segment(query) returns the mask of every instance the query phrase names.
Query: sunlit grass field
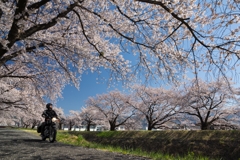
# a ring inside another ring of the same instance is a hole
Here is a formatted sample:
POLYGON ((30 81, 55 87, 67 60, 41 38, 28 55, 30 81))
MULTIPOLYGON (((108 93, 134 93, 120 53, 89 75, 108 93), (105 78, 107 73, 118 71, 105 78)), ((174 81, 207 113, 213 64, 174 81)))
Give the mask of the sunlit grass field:
MULTIPOLYGON (((155 138, 153 137, 157 135, 156 133, 158 132, 151 132, 154 134, 146 134, 147 131, 139 132, 107 132, 109 131, 96 133, 97 132, 73 132, 63 131, 59 130, 57 134, 57 141, 61 143, 70 144, 75 146, 79 146, 89 148, 93 148, 105 151, 116 152, 124 154, 129 154, 138 156, 147 157, 156 160, 213 160, 213 158, 205 157, 206 156, 197 155, 190 151, 189 151, 183 156, 177 155, 165 154, 158 152, 146 152, 139 148, 134 149, 130 148, 124 149, 118 146, 104 145, 88 141, 84 138, 84 135, 90 134, 95 136, 108 138, 109 137, 113 138, 116 137, 127 136, 132 138, 141 136, 145 136, 145 138, 155 138)), ((24 131, 29 132, 35 135, 39 135, 40 134, 36 132, 36 130, 27 129, 23 129, 24 131)), ((169 133, 168 136, 172 136, 169 133)), ((175 134, 180 134, 176 132, 175 134)), ((215 158, 218 159, 222 159, 220 158, 215 158)), ((173 132, 175 131, 171 131, 169 132, 173 132)), ((210 137, 210 135, 207 136, 210 137)))
MULTIPOLYGON (((95 148, 101 150, 113 152, 116 152, 124 154, 128 154, 145 157, 151 158, 157 160, 194 160, 207 160, 210 158, 199 156, 194 155, 194 153, 190 152, 184 157, 170 155, 166 154, 150 152, 143 151, 140 149, 130 149, 132 148, 127 149, 123 149, 119 147, 115 147, 108 145, 103 145, 95 143, 89 142, 88 141, 84 139, 82 135, 76 135, 70 134, 66 132, 59 132, 57 138, 58 142, 60 142, 68 144, 90 148, 95 148)), ((104 132, 107 134, 105 135, 108 135, 108 132, 104 132)), ((102 132, 103 135, 105 133, 103 132, 102 132)))

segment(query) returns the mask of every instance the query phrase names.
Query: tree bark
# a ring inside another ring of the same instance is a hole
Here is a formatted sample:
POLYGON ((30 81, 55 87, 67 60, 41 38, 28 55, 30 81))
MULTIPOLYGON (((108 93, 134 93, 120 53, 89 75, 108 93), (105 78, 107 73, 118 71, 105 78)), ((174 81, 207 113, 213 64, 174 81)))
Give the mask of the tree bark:
POLYGON ((207 130, 208 128, 208 124, 204 123, 202 123, 201 126, 201 130, 207 130))
POLYGON ((90 126, 92 125, 88 124, 87 125, 87 131, 90 131, 90 126))
POLYGON ((114 125, 110 125, 110 131, 115 131, 116 126, 114 125))
POLYGON ((152 130, 153 128, 151 124, 148 124, 148 130, 152 130))

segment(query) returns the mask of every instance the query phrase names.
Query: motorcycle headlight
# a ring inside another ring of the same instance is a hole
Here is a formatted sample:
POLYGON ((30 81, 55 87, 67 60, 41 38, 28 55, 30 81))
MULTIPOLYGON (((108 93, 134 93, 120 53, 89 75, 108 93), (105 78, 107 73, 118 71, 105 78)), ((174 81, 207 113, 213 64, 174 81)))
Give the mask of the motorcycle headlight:
POLYGON ((57 120, 57 118, 53 117, 52 120, 54 122, 58 121, 57 120))

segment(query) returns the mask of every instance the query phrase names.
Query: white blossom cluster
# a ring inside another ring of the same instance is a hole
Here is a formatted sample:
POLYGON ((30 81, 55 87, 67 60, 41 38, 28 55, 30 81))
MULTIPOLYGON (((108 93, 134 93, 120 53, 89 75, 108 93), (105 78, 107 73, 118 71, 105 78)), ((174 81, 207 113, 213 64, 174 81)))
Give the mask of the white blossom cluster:
POLYGON ((45 96, 54 99, 61 97, 62 88, 68 83, 72 83, 78 88, 81 74, 88 70, 94 71, 104 69, 110 70, 113 80, 122 80, 131 81, 137 74, 147 79, 155 78, 157 81, 178 82, 190 71, 195 74, 206 69, 210 73, 214 68, 219 75, 224 75, 238 67, 240 30, 239 21, 239 3, 235 0, 129 0, 67 0, 63 1, 57 0, 9 0, 0 2, 0 72, 0 80, 9 85, 13 81, 18 78, 20 82, 28 82, 28 86, 21 86, 21 89, 26 90, 30 88, 41 97, 45 96))
POLYGON ((119 91, 112 91, 108 93, 101 94, 94 97, 89 97, 86 102, 86 106, 79 111, 71 111, 71 120, 75 119, 75 125, 84 124, 91 126, 92 125, 102 125, 107 126, 107 129, 114 130, 120 126, 124 126, 125 129, 133 130, 137 129, 138 130, 145 126, 148 130, 168 128, 170 123, 184 127, 197 127, 200 129, 205 130, 210 129, 210 126, 214 126, 218 128, 223 127, 231 129, 239 128, 239 102, 238 98, 239 93, 239 89, 233 87, 233 84, 229 84, 217 81, 207 83, 200 80, 197 82, 193 80, 186 85, 182 85, 178 87, 173 87, 166 89, 162 87, 148 87, 140 85, 136 85, 132 87, 133 92, 127 94, 119 91))

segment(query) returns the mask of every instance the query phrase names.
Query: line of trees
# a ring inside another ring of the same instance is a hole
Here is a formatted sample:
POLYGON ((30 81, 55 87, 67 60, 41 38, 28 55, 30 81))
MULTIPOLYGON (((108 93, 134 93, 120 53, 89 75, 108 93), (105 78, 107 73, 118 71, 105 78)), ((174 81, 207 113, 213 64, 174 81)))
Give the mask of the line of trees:
POLYGON ((81 75, 87 70, 95 71, 103 68, 110 71, 113 80, 133 81, 135 77, 143 74, 145 79, 154 79, 169 82, 177 82, 183 79, 186 71, 190 71, 197 75, 199 71, 206 70, 210 75, 214 69, 215 77, 222 76, 227 80, 226 74, 230 70, 234 71, 238 65, 239 49, 239 4, 237 0, 191 0, 187 1, 171 0, 156 1, 152 0, 103 0, 99 1, 89 0, 70 0, 66 1, 54 0, 0 0, 0 110, 5 110, 11 107, 28 108, 31 101, 26 98, 30 96, 39 99, 41 104, 46 96, 53 101, 61 96, 64 86, 71 83, 78 87, 81 75), (14 98, 10 99, 7 95, 14 94, 14 98), (127 54, 136 57, 128 59, 127 54))
POLYGON ((239 126, 240 119, 239 115, 240 111, 238 107, 239 103, 238 99, 239 91, 228 84, 223 82, 214 82, 208 83, 201 81, 196 82, 192 80, 192 83, 176 88, 164 89, 166 88, 153 88, 139 85, 132 87, 133 90, 131 94, 124 94, 119 91, 112 91, 108 93, 99 95, 95 97, 90 97, 86 102, 86 107, 81 111, 71 111, 73 117, 79 120, 79 122, 87 124, 87 129, 88 131, 91 125, 99 125, 101 124, 109 127, 109 130, 114 130, 120 126, 126 126, 128 130, 141 129, 144 121, 146 122, 148 131, 149 130, 162 128, 167 122, 173 122, 177 123, 180 121, 182 125, 190 126, 191 124, 198 125, 203 130, 209 129, 212 126, 222 126, 234 129, 239 126))
MULTIPOLYGON (((104 126, 108 130, 116 130, 117 127, 123 127, 127 130, 136 130, 143 129, 143 125, 147 127, 147 130, 160 129, 164 127, 169 122, 184 126, 198 126, 202 130, 210 129, 211 126, 233 129, 239 128, 240 120, 239 97, 239 89, 234 87, 232 84, 217 81, 208 83, 203 81, 192 81, 188 83, 177 87, 168 88, 168 89, 162 87, 156 88, 139 85, 133 86, 129 94, 124 93, 115 90, 107 93, 88 98, 85 106, 78 111, 71 110, 69 115, 66 116, 61 108, 55 107, 54 108, 60 118, 64 119, 59 125, 59 129, 62 129, 66 125, 70 131, 75 126, 86 126, 86 130, 90 132, 90 127, 98 125, 104 126)), ((34 106, 31 111, 20 108, 11 108, 10 112, 3 112, 6 114, 1 114, 0 123, 2 123, 24 127, 34 127, 44 120, 41 117, 43 109, 40 107, 34 106)))
MULTIPOLYGON (((108 70, 111 74, 111 80, 115 81, 133 82, 138 81, 136 77, 144 75, 144 79, 177 83, 185 79, 188 71, 194 74, 197 80, 199 72, 205 71, 216 79, 222 76, 225 81, 230 81, 226 75, 230 72, 234 75, 239 64, 239 48, 240 44, 239 37, 239 2, 235 0, 191 0, 187 1, 171 0, 156 1, 152 0, 70 0, 66 1, 54 0, 0 0, 0 112, 1 118, 11 116, 11 111, 21 112, 34 113, 34 110, 43 110, 46 97, 53 101, 61 97, 63 88, 69 83, 73 84, 78 88, 82 74, 87 70, 96 71, 103 69, 108 70)), ((130 114, 128 120, 136 116, 130 114)), ((127 117, 122 117, 122 122, 124 122, 127 117)), ((140 106, 134 105, 136 111, 140 106)), ((114 122, 114 117, 108 120, 114 122)), ((170 115, 175 116, 171 110, 170 115)), ((161 125, 161 120, 156 124, 161 125)))

